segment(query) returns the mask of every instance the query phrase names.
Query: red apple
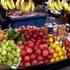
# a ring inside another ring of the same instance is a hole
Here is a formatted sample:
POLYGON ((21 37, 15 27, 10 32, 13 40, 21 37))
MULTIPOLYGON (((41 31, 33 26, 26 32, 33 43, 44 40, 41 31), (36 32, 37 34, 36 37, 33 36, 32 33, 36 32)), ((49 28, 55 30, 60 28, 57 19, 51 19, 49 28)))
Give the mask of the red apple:
POLYGON ((34 47, 34 43, 32 41, 28 41, 28 46, 32 48, 34 47))
POLYGON ((30 58, 31 60, 35 60, 36 59, 36 55, 35 54, 31 54, 30 58))
POLYGON ((33 60, 31 63, 33 64, 31 65, 37 65, 38 63, 38 61, 37 60, 33 60))
POLYGON ((19 46, 23 45, 23 41, 18 41, 17 45, 19 46))
POLYGON ((70 53, 70 48, 68 48, 68 52, 70 53))
POLYGON ((43 64, 44 62, 45 61, 41 61, 37 64, 43 64))
POLYGON ((67 57, 70 58, 70 53, 67 53, 67 57))
POLYGON ((42 56, 38 56, 37 59, 39 61, 43 61, 43 57, 42 56))
POLYGON ((40 44, 39 48, 42 50, 46 49, 45 45, 44 44, 40 44))
POLYGON ((43 57, 47 57, 48 55, 48 50, 43 50, 42 53, 43 57))
POLYGON ((35 52, 36 55, 40 55, 41 54, 41 50, 39 49, 38 48, 35 52))
POLYGON ((47 58, 48 60, 52 59, 52 55, 48 55, 47 58))
POLYGON ((28 55, 24 57, 24 61, 26 62, 30 61, 30 57, 28 55))
POLYGON ((25 63, 25 67, 27 67, 31 65, 30 62, 25 62, 24 65, 25 63))
POLYGON ((46 59, 44 62, 44 63, 49 64, 49 60, 46 59))
POLYGON ((20 53, 20 54, 22 57, 26 55, 26 51, 25 50, 21 50, 20 53))
POLYGON ((32 48, 27 47, 26 50, 27 55, 28 54, 32 54, 33 50, 32 48))
POLYGON ((49 49, 49 53, 51 56, 54 52, 54 50, 53 49, 49 49))

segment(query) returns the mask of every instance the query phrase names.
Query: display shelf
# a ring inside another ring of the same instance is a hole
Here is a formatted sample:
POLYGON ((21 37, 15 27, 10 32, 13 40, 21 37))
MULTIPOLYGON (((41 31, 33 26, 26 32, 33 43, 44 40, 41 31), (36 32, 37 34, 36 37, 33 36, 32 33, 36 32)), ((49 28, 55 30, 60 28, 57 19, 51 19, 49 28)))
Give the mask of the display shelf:
POLYGON ((46 18, 45 14, 41 13, 42 14, 34 13, 31 15, 22 16, 16 17, 11 17, 12 21, 11 22, 11 27, 14 28, 19 27, 23 25, 26 25, 24 26, 29 25, 42 26, 44 25, 45 22, 46 24, 46 18))
MULTIPOLYGON (((67 59, 56 63, 50 64, 46 65, 48 64, 43 64, 31 66, 27 67, 24 69, 22 70, 58 70, 64 68, 68 66, 70 66, 70 59, 67 59)), ((23 68, 19 68, 17 69, 21 69, 23 68)))

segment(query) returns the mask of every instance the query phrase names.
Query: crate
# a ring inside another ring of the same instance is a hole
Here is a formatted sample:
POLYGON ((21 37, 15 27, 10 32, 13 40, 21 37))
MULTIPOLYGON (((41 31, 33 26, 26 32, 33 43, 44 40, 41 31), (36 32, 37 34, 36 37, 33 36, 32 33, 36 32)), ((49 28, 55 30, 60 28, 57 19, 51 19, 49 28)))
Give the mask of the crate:
POLYGON ((11 18, 12 19, 11 24, 11 27, 14 28, 19 27, 25 25, 25 26, 30 25, 39 26, 37 27, 43 26, 46 22, 46 16, 44 15, 40 15, 36 16, 32 16, 28 17, 23 17, 19 18, 21 17, 17 18, 13 18, 15 19, 11 18))

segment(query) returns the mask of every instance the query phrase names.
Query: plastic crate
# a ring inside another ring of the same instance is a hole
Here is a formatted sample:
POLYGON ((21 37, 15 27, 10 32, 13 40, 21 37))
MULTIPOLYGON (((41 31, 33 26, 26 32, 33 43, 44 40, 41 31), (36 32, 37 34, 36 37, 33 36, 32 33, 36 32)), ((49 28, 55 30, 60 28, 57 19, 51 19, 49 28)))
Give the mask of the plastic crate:
POLYGON ((15 19, 11 18, 12 19, 11 24, 11 27, 14 28, 19 27, 25 25, 25 26, 28 25, 34 25, 39 27, 44 25, 46 22, 46 16, 45 15, 41 16, 43 15, 39 16, 35 16, 29 17, 25 17, 19 18, 21 17, 17 18, 13 18, 15 19))

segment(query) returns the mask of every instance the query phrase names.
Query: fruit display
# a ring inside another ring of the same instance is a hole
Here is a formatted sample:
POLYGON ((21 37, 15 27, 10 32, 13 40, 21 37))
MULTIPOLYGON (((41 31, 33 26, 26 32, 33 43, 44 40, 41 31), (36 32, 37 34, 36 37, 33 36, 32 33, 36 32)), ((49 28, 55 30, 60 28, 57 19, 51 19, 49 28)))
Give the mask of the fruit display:
POLYGON ((63 45, 65 48, 67 52, 66 53, 68 58, 70 58, 70 40, 66 38, 67 39, 63 39, 63 45))
POLYGON ((17 67, 24 68, 31 66, 43 64, 48 64, 46 65, 50 64, 65 60, 65 59, 69 59, 70 57, 70 41, 68 36, 66 36, 70 34, 68 32, 67 34, 66 27, 62 25, 61 24, 61 28, 59 24, 57 27, 57 35, 56 33, 54 37, 54 33, 53 24, 51 28, 49 25, 40 27, 32 26, 27 25, 29 26, 27 26, 22 26, 18 28, 12 29, 12 28, 1 30, 0 31, 0 51, 1 55, 0 56, 0 64, 3 65, 13 66, 17 67))
POLYGON ((0 0, 0 4, 6 11, 10 10, 14 10, 15 9, 21 11, 21 13, 23 13, 34 12, 35 8, 34 2, 31 0, 30 0, 27 2, 24 1, 26 0, 17 0, 15 4, 14 0, 0 0))
POLYGON ((46 63, 48 64, 52 57, 53 51, 52 49, 49 49, 47 40, 47 36, 44 32, 44 30, 45 29, 36 27, 28 26, 26 27, 22 27, 17 30, 21 31, 23 33, 26 41, 21 43, 22 44, 18 44, 21 50, 20 52, 21 58, 21 62, 19 66, 23 67, 27 67, 28 66, 41 64, 46 63))
POLYGON ((32 0, 30 0, 27 2, 24 0, 17 0, 16 3, 16 8, 22 12, 22 13, 26 13, 32 11, 30 12, 34 12, 35 8, 35 6, 32 0))
POLYGON ((54 51, 53 56, 50 62, 52 63, 55 62, 61 61, 67 58, 66 53, 66 51, 64 47, 60 47, 62 46, 59 41, 55 41, 55 42, 50 44, 49 48, 53 49, 54 51))
POLYGON ((51 11, 55 13, 60 12, 63 8, 61 3, 60 0, 48 0, 48 6, 51 11))
POLYGON ((6 11, 9 10, 13 10, 15 8, 15 4, 13 0, 0 0, 0 4, 6 11))
POLYGON ((11 28, 9 29, 5 29, 4 31, 7 36, 8 40, 13 40, 17 43, 19 41, 24 41, 25 40, 24 35, 23 35, 19 32, 18 32, 15 30, 11 28))
POLYGON ((16 66, 18 64, 19 60, 20 56, 19 58, 20 54, 19 55, 20 50, 16 44, 15 44, 13 40, 8 40, 6 41, 2 41, 4 42, 0 43, 0 64, 5 65, 12 66, 16 66))
POLYGON ((69 12, 70 12, 70 1, 62 0, 63 1, 59 0, 48 0, 48 6, 51 11, 51 12, 56 13, 61 12, 63 10, 69 12))

